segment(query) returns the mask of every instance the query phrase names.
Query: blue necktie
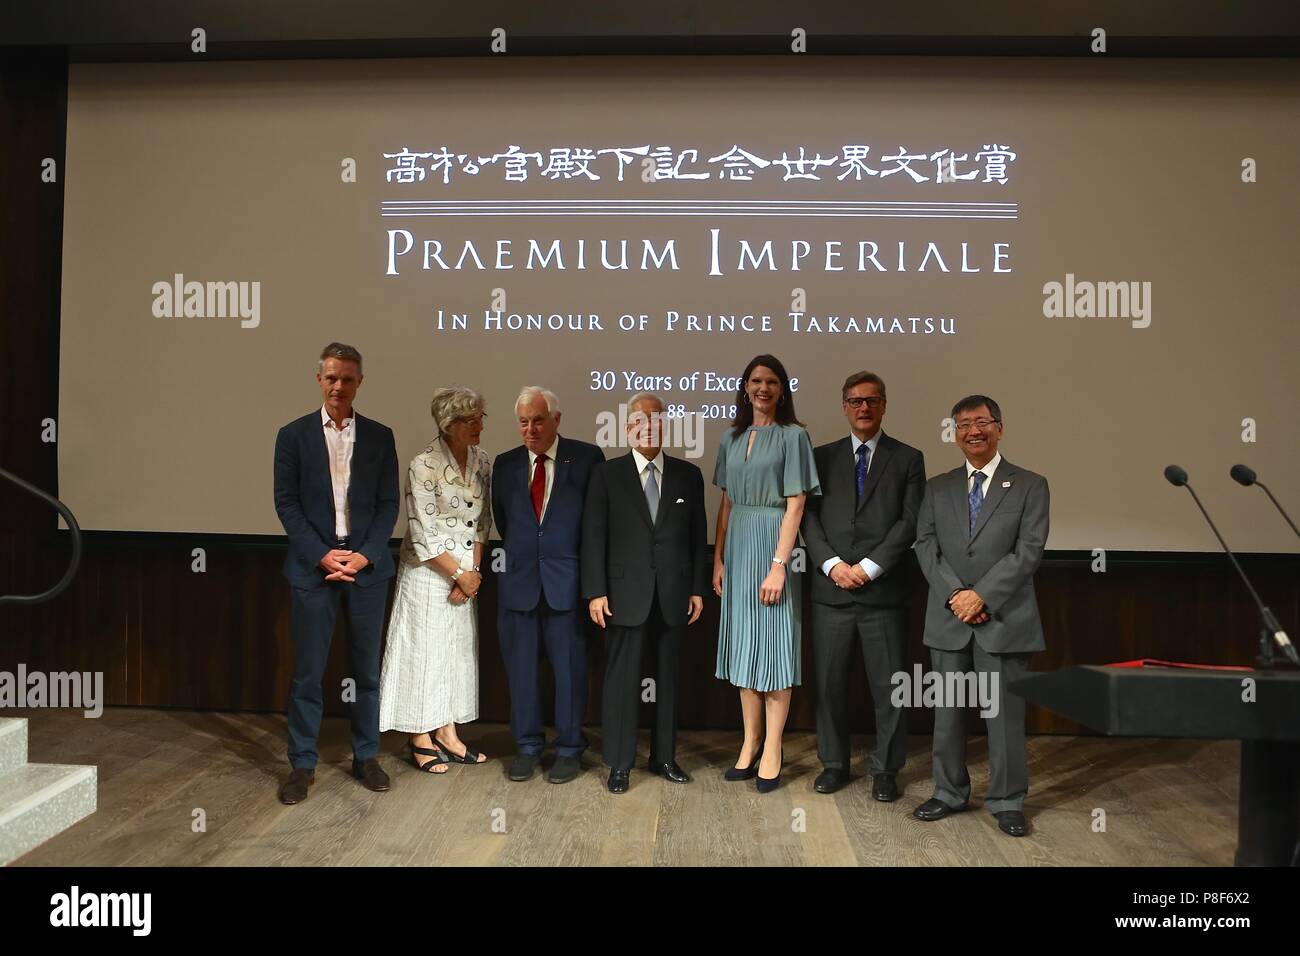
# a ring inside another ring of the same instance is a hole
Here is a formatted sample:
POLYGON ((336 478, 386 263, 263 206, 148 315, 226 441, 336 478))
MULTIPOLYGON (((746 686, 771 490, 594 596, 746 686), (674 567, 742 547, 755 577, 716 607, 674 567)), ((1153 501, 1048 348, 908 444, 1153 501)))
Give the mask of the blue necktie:
POLYGON ((969 494, 969 533, 973 536, 984 498, 982 486, 986 476, 980 471, 974 471, 972 475, 972 488, 969 494))
POLYGON ((868 472, 870 447, 865 443, 860 444, 857 450, 856 473, 856 492, 859 499, 862 497, 868 472))
POLYGON ((659 503, 659 489, 655 477, 656 471, 653 461, 647 465, 647 478, 645 488, 645 493, 652 522, 656 521, 657 510, 659 503))

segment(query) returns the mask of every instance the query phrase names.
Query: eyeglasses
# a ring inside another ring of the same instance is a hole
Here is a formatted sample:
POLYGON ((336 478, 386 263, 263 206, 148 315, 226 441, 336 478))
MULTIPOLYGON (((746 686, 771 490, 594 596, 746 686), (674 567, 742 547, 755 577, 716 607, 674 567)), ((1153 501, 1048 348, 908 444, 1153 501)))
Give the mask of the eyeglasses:
POLYGON ((885 399, 877 396, 870 396, 866 397, 851 397, 843 400, 844 402, 855 409, 861 408, 864 404, 873 409, 880 407, 885 403, 885 399))
POLYGON ((993 424, 1000 423, 1000 420, 988 419, 977 419, 973 421, 956 423, 956 432, 961 433, 968 431, 973 427, 977 427, 982 430, 986 430, 993 424))

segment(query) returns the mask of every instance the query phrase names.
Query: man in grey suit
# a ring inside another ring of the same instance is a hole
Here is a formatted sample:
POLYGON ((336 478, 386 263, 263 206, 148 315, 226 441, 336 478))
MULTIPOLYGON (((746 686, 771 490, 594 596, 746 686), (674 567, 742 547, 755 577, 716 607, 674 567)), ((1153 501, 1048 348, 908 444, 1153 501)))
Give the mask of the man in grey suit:
MULTIPOLYGON (((1006 690, 1009 684, 1028 673, 1029 657, 1045 645, 1032 579, 1042 557, 1049 530, 1049 491, 1046 479, 1003 458, 997 449, 1004 431, 999 405, 989 397, 975 394, 959 401, 952 409, 956 438, 967 460, 963 466, 929 480, 921 507, 915 549, 929 586, 924 642, 930 648, 934 670, 941 674, 976 674, 981 686, 997 689, 987 722, 990 780, 984 806, 994 814, 1002 831, 1018 837, 1028 832, 1022 806, 1028 789, 1024 728, 1025 701, 1006 690)), ((954 706, 959 701, 946 700, 936 709, 933 742, 934 796, 913 811, 916 818, 930 822, 969 808, 970 781, 966 765, 964 707, 954 706)), ((945 679, 944 687, 955 687, 957 682, 945 679)))
POLYGON ((907 669, 907 570, 926 481, 922 452, 883 433, 882 424, 887 409, 885 384, 879 376, 864 370, 849 376, 842 387, 842 404, 851 435, 814 449, 814 458, 824 494, 809 498, 801 528, 813 571, 814 645, 816 667, 818 752, 824 768, 813 785, 818 793, 832 794, 848 783, 850 758, 848 678, 853 646, 860 643, 875 710, 876 747, 871 759, 874 798, 887 803, 898 798, 896 775, 906 759, 906 710, 891 705, 892 675, 907 669))

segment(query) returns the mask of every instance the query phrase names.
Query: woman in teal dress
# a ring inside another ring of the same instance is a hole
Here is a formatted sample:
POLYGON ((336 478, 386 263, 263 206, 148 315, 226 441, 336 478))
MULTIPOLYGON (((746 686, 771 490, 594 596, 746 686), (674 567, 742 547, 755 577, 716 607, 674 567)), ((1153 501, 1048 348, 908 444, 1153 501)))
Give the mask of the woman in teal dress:
POLYGON ((725 772, 726 780, 755 780, 761 793, 778 786, 782 759, 781 739, 794 685, 800 684, 800 604, 798 576, 789 573, 788 564, 796 542, 807 495, 821 494, 810 439, 796 418, 786 370, 773 355, 759 355, 746 366, 737 395, 737 412, 731 429, 724 435, 718 453, 713 483, 723 489, 717 524, 713 587, 722 600, 716 676, 739 686, 745 739, 735 767, 725 772))

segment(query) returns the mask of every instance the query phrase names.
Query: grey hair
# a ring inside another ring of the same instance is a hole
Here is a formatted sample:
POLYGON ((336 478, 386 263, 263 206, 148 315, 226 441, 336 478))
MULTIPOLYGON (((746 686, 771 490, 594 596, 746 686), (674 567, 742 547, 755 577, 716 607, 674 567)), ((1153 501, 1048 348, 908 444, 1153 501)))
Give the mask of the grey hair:
POLYGON ((446 434, 451 424, 460 419, 472 417, 484 411, 485 403, 483 396, 473 389, 463 386, 454 385, 436 388, 431 401, 430 412, 441 434, 446 434))
POLYGON ((319 374, 323 371, 324 363, 328 358, 334 358, 345 361, 351 361, 356 363, 358 367, 358 375, 362 375, 362 355, 355 347, 338 342, 331 342, 321 351, 318 361, 317 373, 319 374))
POLYGON ((545 400, 549 414, 553 416, 560 412, 559 401, 554 392, 544 387, 538 386, 525 386, 520 392, 515 404, 516 411, 523 405, 530 404, 539 396, 545 400))
POLYGON ((648 401, 652 401, 656 403, 661 413, 666 410, 666 406, 663 400, 656 394, 649 392, 639 392, 631 397, 627 402, 627 407, 630 415, 632 410, 639 402, 648 401))

